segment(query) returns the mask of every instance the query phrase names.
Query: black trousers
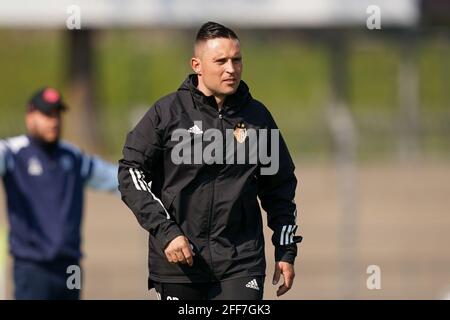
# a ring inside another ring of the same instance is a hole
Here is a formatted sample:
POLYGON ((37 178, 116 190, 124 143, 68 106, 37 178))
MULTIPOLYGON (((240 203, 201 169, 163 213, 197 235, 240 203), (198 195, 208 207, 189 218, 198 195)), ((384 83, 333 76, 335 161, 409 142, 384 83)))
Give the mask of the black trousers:
POLYGON ((154 283, 158 300, 262 300, 264 289, 264 276, 252 276, 250 277, 244 277, 208 283, 154 283))

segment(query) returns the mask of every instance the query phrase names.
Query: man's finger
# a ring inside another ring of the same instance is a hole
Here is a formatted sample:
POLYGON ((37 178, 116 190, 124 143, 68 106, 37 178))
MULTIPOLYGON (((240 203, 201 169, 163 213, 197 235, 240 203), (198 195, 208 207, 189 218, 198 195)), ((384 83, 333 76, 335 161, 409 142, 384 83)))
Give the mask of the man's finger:
POLYGON ((273 285, 275 285, 279 282, 281 271, 280 267, 279 267, 278 263, 275 263, 275 269, 273 279, 273 285))
POLYGON ((193 254, 190 249, 190 247, 184 247, 183 249, 182 247, 182 252, 185 258, 188 265, 191 266, 193 265, 193 254))
POLYGON ((171 263, 175 263, 173 259, 172 254, 169 252, 167 251, 165 252, 167 260, 171 263))
POLYGON ((191 250, 192 256, 195 256, 194 248, 192 244, 187 240, 189 244, 189 246, 191 250))
POLYGON ((294 277, 295 277, 295 274, 290 272, 286 274, 284 274, 284 283, 289 290, 292 286, 294 277))
POLYGON ((277 296, 280 296, 286 293, 289 289, 284 283, 282 286, 281 285, 277 291, 277 296))
POLYGON ((186 260, 185 256, 184 256, 182 251, 180 250, 178 251, 176 251, 175 254, 177 258, 177 262, 184 264, 188 263, 186 261, 186 260))
POLYGON ((287 273, 283 274, 284 282, 282 286, 281 285, 277 291, 277 296, 280 296, 284 294, 291 289, 295 275, 294 273, 290 272, 285 272, 287 273))

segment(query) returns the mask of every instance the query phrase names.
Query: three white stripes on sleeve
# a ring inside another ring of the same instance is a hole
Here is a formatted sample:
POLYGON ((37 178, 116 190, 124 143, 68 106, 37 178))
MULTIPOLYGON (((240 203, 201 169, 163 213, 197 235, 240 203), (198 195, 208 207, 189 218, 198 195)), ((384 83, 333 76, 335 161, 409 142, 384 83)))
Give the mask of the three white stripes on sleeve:
POLYGON ((282 229, 281 235, 280 238, 280 245, 287 245, 293 243, 293 238, 297 229, 298 226, 296 225, 284 225, 282 229))
POLYGON ((151 194, 155 201, 156 201, 161 205, 164 210, 166 214, 167 219, 170 219, 170 216, 166 209, 159 198, 158 198, 152 193, 150 185, 145 182, 143 172, 134 168, 129 168, 129 171, 135 186, 137 190, 147 191, 151 194))

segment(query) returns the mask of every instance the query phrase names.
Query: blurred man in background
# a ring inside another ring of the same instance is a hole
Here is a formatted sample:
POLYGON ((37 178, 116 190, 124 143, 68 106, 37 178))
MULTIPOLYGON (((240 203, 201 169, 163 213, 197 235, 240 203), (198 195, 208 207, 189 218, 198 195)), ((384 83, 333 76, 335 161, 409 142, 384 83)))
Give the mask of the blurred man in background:
MULTIPOLYGON (((266 267, 262 219, 257 196, 268 215, 268 225, 273 231, 272 242, 275 247, 275 269, 273 284, 277 284, 282 274, 285 282, 276 290, 279 297, 292 287, 294 276, 294 262, 301 237, 297 236, 295 194, 297 180, 294 174, 294 165, 284 140, 278 134, 270 155, 276 157, 280 164, 272 174, 264 174, 261 162, 249 163, 250 144, 246 130, 278 131, 276 124, 266 107, 251 97, 248 86, 241 80, 242 62, 239 39, 233 31, 217 23, 209 22, 202 26, 197 34, 191 66, 196 74, 189 75, 178 91, 159 100, 128 135, 119 167, 119 187, 123 200, 133 211, 142 227, 149 232, 149 288, 155 287, 160 299, 235 299, 258 300, 263 298, 265 272, 266 267), (233 157, 239 148, 245 147, 247 161, 241 165, 228 160, 228 140, 226 153, 223 144, 216 151, 213 159, 191 162, 190 153, 186 162, 173 161, 179 139, 173 137, 182 130, 186 137, 185 145, 203 148, 212 146, 205 141, 213 141, 216 145, 227 137, 232 146, 233 157), (209 133, 220 134, 212 139, 209 133)), ((258 137, 258 147, 270 148, 268 141, 258 137)))
POLYGON ((25 119, 28 134, 0 140, 0 171, 6 192, 10 230, 9 239, 10 251, 13 257, 15 299, 80 299, 80 291, 76 288, 68 289, 68 266, 79 266, 81 255, 81 231, 84 187, 89 186, 95 189, 113 192, 117 190, 117 167, 98 158, 84 154, 76 147, 60 140, 62 123, 61 114, 66 108, 59 91, 48 87, 35 92, 28 104, 25 119))

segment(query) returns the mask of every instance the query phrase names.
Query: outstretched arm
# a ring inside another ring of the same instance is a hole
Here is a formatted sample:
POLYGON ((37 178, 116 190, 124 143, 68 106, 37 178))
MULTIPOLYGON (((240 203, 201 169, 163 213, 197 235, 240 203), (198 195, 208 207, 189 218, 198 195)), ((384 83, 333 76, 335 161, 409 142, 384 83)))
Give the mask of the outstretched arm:
POLYGON ((90 161, 91 170, 90 174, 86 182, 86 185, 94 189, 104 191, 118 192, 118 180, 117 178, 118 166, 111 163, 107 162, 96 156, 92 157, 84 156, 88 158, 83 161, 90 161))

